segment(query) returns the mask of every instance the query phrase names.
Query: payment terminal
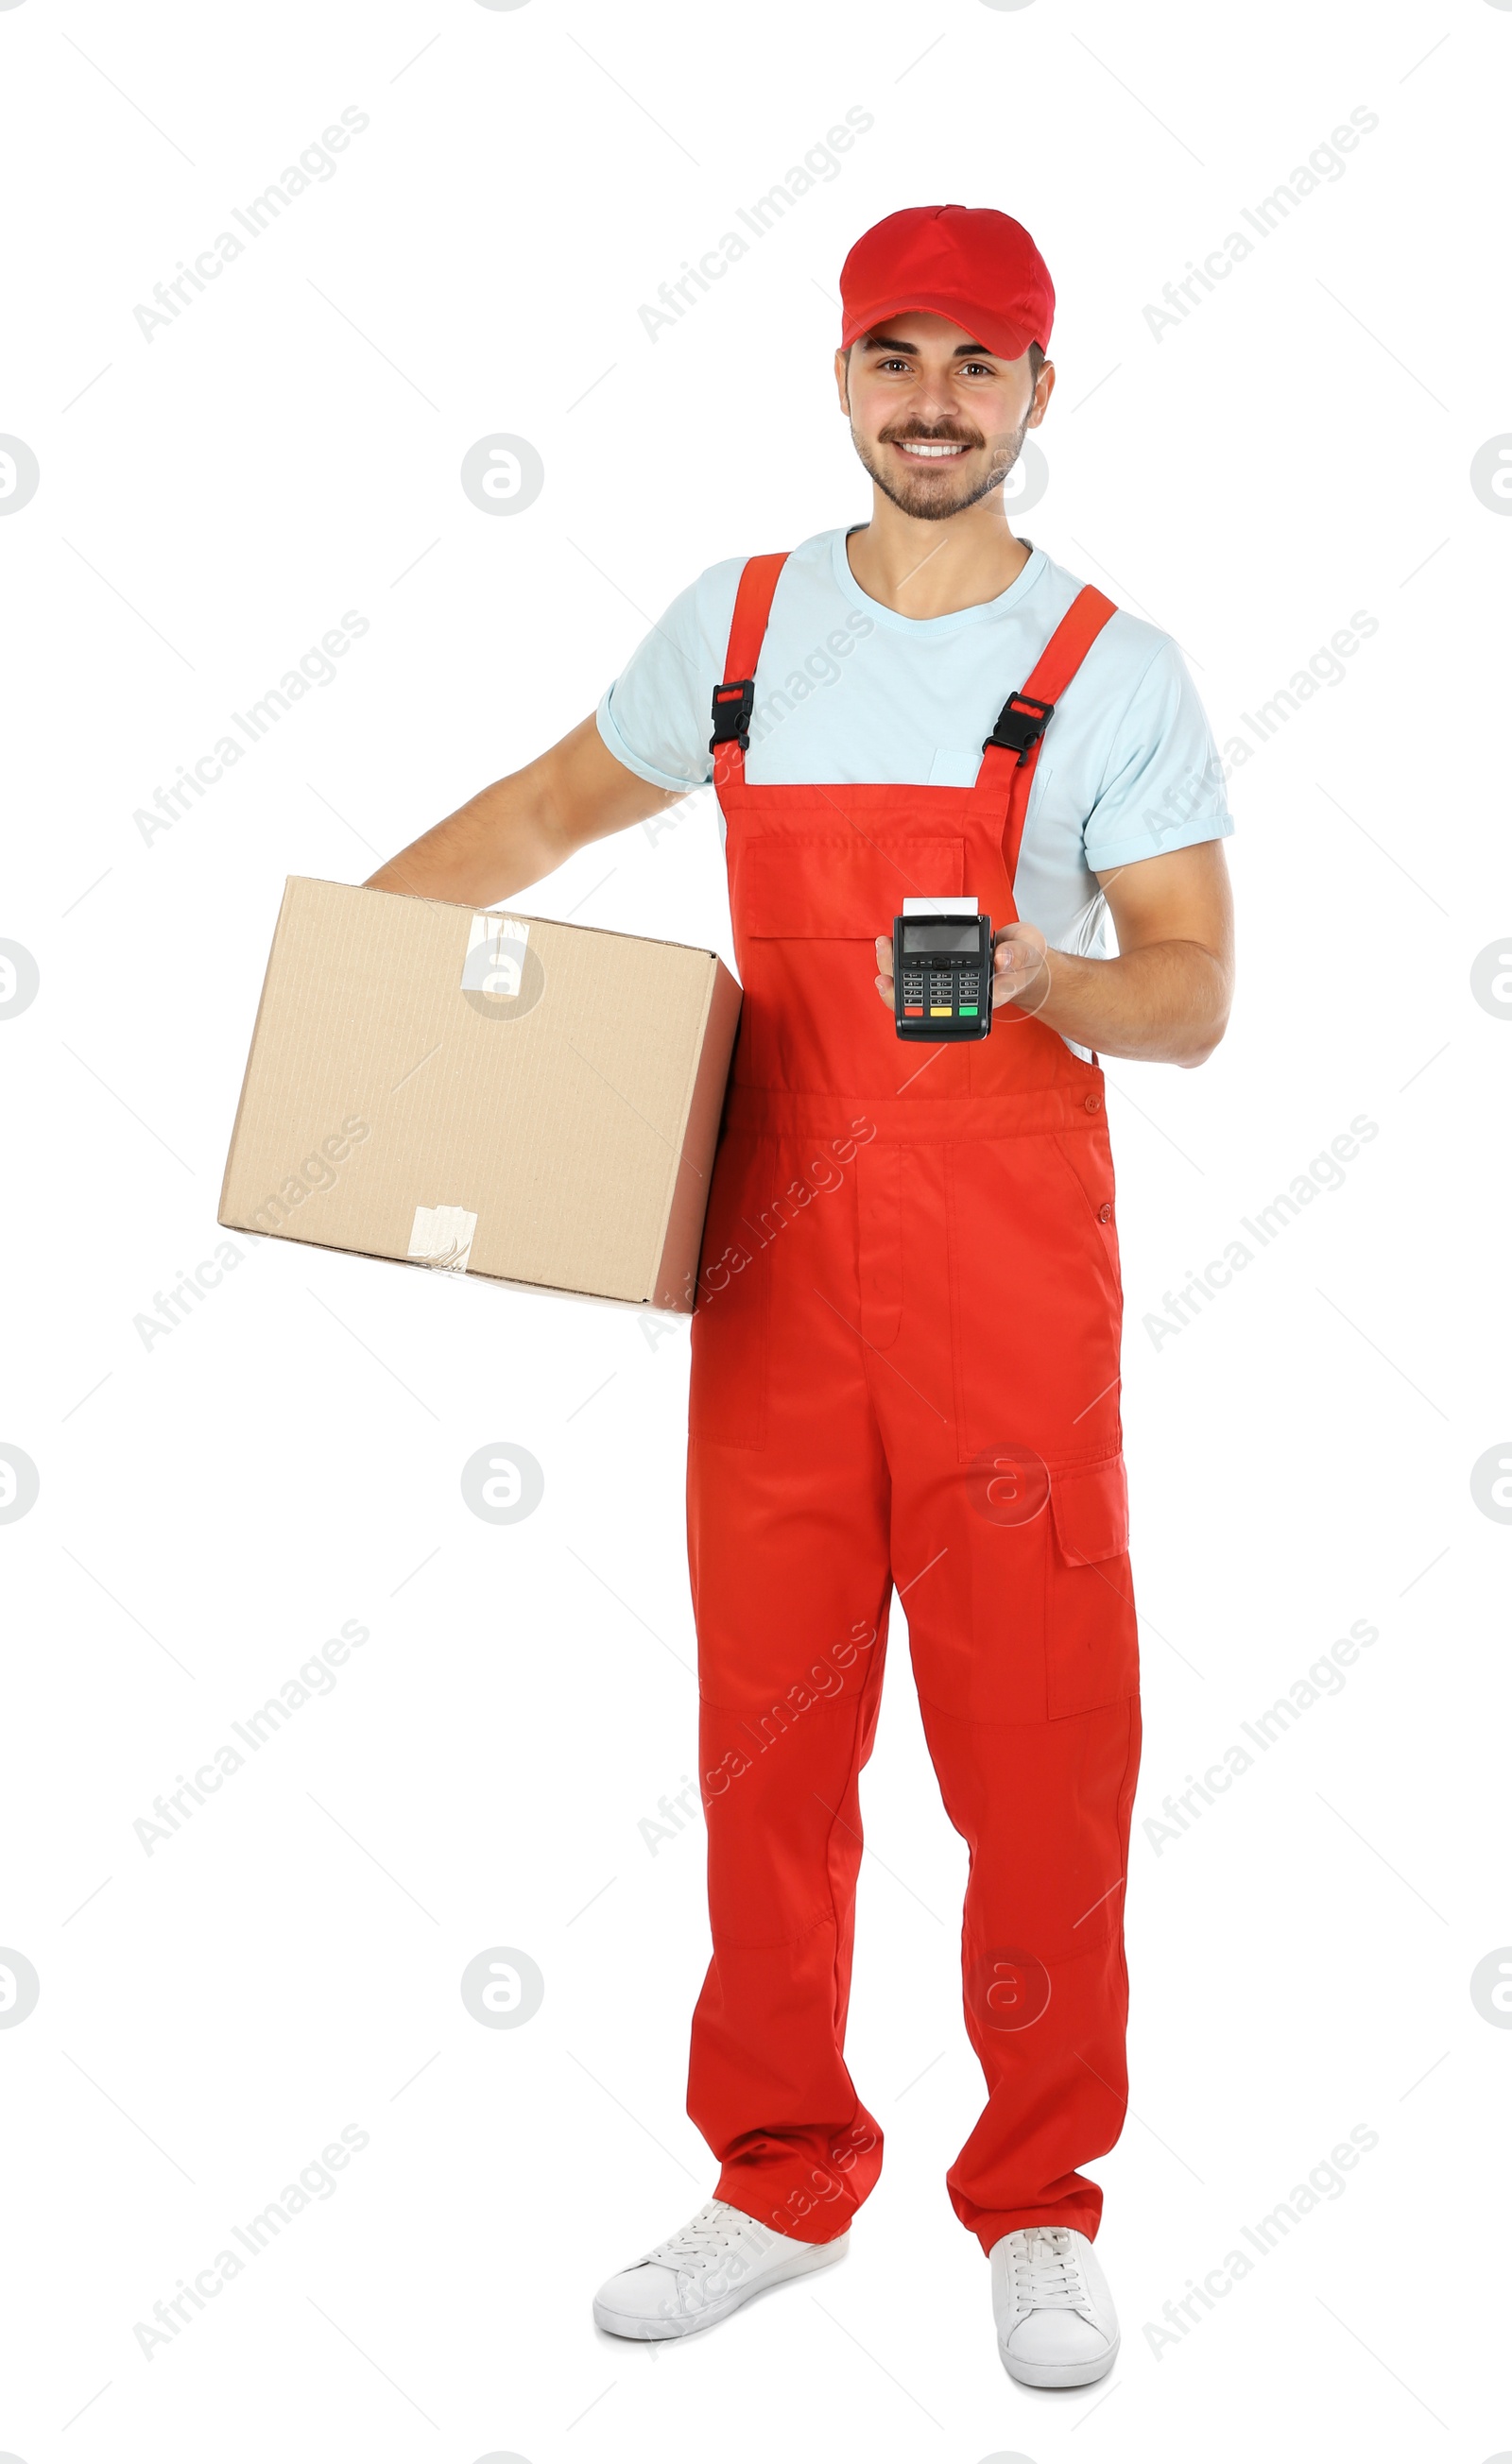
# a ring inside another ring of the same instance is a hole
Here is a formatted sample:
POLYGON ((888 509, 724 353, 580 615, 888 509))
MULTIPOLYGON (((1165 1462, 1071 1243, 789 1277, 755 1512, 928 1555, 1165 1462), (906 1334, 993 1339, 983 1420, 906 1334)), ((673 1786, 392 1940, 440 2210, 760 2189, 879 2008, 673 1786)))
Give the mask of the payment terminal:
POLYGON ((893 942, 896 1031, 899 1037, 934 1043, 981 1038, 991 1028, 992 929, 989 917, 980 914, 974 897, 904 898, 902 914, 894 918, 893 942))

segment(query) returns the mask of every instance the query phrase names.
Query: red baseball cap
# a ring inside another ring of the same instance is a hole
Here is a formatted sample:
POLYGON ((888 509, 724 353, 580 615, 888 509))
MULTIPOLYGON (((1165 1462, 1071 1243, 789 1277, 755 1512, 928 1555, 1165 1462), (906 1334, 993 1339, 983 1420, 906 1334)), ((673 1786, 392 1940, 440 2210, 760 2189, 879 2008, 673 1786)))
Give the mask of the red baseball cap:
POLYGON ((1056 299, 1048 269, 1025 227, 998 209, 949 205, 901 209, 867 230, 852 248, 841 270, 842 349, 893 316, 911 310, 930 310, 960 325, 998 357, 1019 359, 1033 341, 1048 348, 1056 299))

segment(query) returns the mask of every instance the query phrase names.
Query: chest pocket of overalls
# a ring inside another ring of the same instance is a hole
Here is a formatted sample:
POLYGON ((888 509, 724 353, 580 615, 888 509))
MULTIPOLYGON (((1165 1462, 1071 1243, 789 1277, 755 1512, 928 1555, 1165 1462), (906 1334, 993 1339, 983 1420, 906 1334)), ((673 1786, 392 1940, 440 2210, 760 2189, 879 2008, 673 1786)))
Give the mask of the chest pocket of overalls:
POLYGON ((758 1086, 821 1090, 860 1089, 868 1083, 856 1071, 895 1045, 892 1023, 874 986, 874 937, 887 935, 906 898, 961 895, 965 885, 966 840, 939 834, 869 838, 859 826, 829 833, 748 838, 739 852, 734 878, 734 917, 744 970, 749 1077, 758 1086))

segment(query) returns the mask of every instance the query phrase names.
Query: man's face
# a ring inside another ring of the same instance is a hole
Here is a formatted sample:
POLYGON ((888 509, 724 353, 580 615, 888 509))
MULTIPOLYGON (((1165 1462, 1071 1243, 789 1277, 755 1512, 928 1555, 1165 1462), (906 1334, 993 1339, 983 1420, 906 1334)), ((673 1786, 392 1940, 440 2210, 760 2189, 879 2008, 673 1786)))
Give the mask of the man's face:
POLYGON ((1012 362, 983 349, 967 331, 933 312, 916 311, 887 319, 886 326, 860 338, 848 353, 836 353, 837 385, 858 456, 883 494, 906 515, 925 520, 946 519, 1000 486, 1017 458, 1027 429, 1040 423, 1056 378, 1048 361, 1034 383, 1028 354, 1012 362))

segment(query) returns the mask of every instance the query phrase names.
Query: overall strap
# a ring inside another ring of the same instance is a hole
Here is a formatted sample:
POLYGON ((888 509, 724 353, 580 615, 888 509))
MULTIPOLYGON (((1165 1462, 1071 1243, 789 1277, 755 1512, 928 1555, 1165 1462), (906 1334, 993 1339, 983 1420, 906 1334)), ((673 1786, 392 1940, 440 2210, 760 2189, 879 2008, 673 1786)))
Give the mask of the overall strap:
POLYGON ((787 560, 787 551, 749 558, 743 568, 736 595, 723 680, 715 686, 712 700, 714 783, 717 790, 727 783, 744 784, 744 756, 749 744, 749 726, 754 708, 755 671, 779 575, 787 560))
POLYGON ((976 787, 993 790, 1007 807, 1001 852, 1010 886, 1013 887, 1032 781, 1044 735, 1059 699, 1080 667, 1089 649, 1116 610, 1115 604, 1094 586, 1084 584, 1049 641, 1024 689, 1009 697, 985 745, 976 787))

